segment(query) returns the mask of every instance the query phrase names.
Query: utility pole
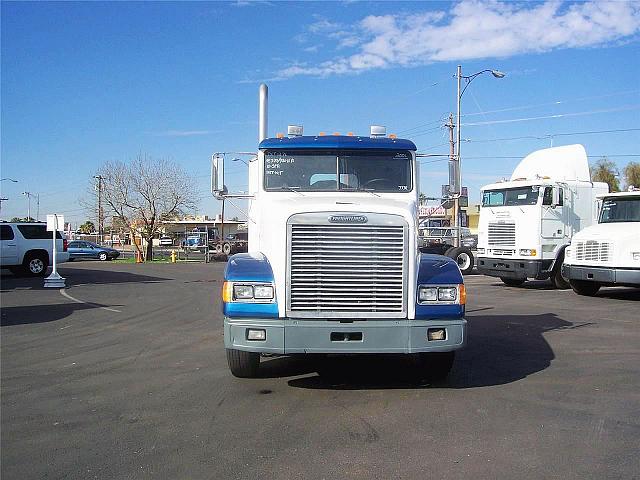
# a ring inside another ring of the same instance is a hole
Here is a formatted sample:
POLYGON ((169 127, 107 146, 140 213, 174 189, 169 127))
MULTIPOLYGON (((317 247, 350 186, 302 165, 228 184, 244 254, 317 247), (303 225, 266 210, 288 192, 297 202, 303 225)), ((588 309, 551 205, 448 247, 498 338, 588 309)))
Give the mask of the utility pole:
POLYGON ((2 202, 5 201, 9 200, 9 199, 5 197, 1 197, 3 198, 0 198, 0 213, 1 211, 2 202))
POLYGON ((27 217, 28 221, 31 217, 30 202, 30 200, 32 196, 36 197, 37 205, 37 214, 36 221, 40 220, 39 219, 39 194, 35 194, 26 191, 22 193, 22 194, 28 197, 28 213, 27 217))
POLYGON ((103 238, 103 226, 102 203, 102 183, 103 177, 100 175, 93 176, 98 180, 97 192, 98 190, 98 205, 97 209, 98 209, 97 213, 98 221, 98 233, 99 243, 102 244, 103 238))
MULTIPOLYGON (((459 168, 459 164, 457 163, 456 148, 456 143, 454 139, 454 131, 453 114, 450 113, 448 122, 445 126, 449 129, 450 155, 449 156, 450 160, 449 165, 449 178, 450 196, 456 189, 457 179, 459 168)), ((459 206, 458 194, 454 196, 453 221, 453 226, 457 226, 457 221, 459 206)), ((459 237, 457 234, 454 240, 454 246, 459 246, 459 237)))

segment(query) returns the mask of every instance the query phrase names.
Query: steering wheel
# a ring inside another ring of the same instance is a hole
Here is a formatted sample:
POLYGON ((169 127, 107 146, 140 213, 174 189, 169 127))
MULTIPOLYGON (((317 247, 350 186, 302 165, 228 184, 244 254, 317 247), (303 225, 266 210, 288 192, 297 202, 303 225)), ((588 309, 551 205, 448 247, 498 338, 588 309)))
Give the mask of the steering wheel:
POLYGON ((385 178, 373 178, 366 182, 362 185, 362 188, 367 188, 367 187, 377 183, 386 183, 386 184, 390 183, 389 179, 385 178))

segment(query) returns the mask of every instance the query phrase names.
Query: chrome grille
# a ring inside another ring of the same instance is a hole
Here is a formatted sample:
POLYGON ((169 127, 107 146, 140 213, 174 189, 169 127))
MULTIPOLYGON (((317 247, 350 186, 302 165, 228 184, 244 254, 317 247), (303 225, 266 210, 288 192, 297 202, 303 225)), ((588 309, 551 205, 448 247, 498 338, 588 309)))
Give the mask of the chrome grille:
POLYGON ((488 223, 488 245, 491 246, 495 245, 498 246, 515 246, 515 223, 488 223))
POLYGON ((406 316, 405 287, 407 238, 407 226, 401 217, 379 214, 368 214, 368 224, 333 224, 328 222, 328 214, 295 215, 289 222, 289 250, 287 304, 287 314, 294 317, 319 318, 347 317, 352 318, 398 318, 406 316))
POLYGON ((600 242, 592 240, 586 241, 578 241, 575 247, 575 259, 579 261, 588 261, 605 262, 609 261, 610 251, 610 243, 604 242, 600 242))

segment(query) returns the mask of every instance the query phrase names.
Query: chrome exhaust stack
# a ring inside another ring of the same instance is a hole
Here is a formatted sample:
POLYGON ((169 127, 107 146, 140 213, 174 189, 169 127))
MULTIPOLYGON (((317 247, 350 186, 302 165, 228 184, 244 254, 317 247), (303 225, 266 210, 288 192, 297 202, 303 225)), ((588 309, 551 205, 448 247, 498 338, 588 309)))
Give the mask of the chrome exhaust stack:
POLYGON ((259 88, 259 142, 267 138, 268 110, 268 88, 266 84, 261 84, 259 88))

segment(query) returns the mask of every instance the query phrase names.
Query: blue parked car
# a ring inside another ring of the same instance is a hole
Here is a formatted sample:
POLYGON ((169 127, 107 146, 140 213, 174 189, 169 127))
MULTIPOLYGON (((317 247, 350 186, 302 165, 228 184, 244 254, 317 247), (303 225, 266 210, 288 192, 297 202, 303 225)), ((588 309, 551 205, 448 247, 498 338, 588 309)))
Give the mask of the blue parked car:
POLYGON ((120 255, 120 252, 112 248, 100 246, 92 242, 86 241, 75 240, 68 243, 69 261, 85 259, 97 259, 103 261, 112 260, 116 258, 120 255))

